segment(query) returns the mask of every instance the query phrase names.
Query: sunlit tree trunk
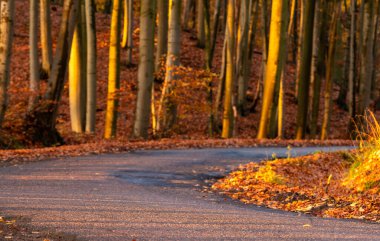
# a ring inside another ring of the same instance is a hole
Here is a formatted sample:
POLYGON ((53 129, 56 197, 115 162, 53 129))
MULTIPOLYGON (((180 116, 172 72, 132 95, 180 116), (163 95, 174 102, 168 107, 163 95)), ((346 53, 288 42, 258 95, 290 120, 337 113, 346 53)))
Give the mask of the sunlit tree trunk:
POLYGON ((305 137, 306 129, 308 108, 309 92, 310 81, 311 61, 312 54, 313 32, 314 13, 315 7, 315 0, 305 1, 305 6, 303 18, 303 31, 301 58, 299 80, 298 97, 297 120, 296 135, 296 139, 302 139, 305 137))
POLYGON ((135 121, 134 126, 134 136, 137 137, 146 139, 148 137, 149 119, 151 111, 152 91, 154 68, 154 57, 153 53, 154 47, 154 10, 154 0, 143 0, 141 3, 140 24, 141 28, 140 33, 139 57, 138 76, 138 89, 135 121))
POLYGON ((117 122, 119 100, 118 96, 118 92, 120 88, 120 39, 121 17, 121 0, 113 0, 113 6, 111 22, 110 38, 109 61, 108 88, 107 102, 107 106, 105 124, 105 129, 104 136, 107 140, 116 136, 117 122))
POLYGON ((204 17, 205 19, 204 11, 204 7, 203 0, 197 0, 197 4, 196 2, 197 8, 197 43, 198 47, 203 48, 205 47, 205 32, 204 17))
POLYGON ((38 6, 39 8, 38 0, 30 0, 30 14, 29 37, 29 52, 30 66, 29 64, 30 70, 30 83, 29 88, 31 93, 29 99, 28 110, 31 111, 37 103, 39 98, 39 88, 40 74, 39 67, 38 44, 38 6))
POLYGON ((96 116, 96 95, 97 77, 96 72, 97 56, 96 49, 97 51, 96 35, 95 12, 95 7, 94 0, 85 0, 86 16, 86 24, 87 46, 87 71, 87 75, 86 79, 87 83, 87 90, 86 113, 86 126, 85 130, 87 133, 91 133, 95 132, 96 116))
POLYGON ((162 62, 167 52, 168 32, 168 9, 169 1, 167 0, 159 0, 157 4, 158 21, 157 40, 157 44, 155 64, 155 70, 156 72, 160 70, 162 62))
POLYGON ((177 115, 177 107, 174 99, 172 93, 172 82, 176 80, 178 75, 177 70, 179 65, 180 47, 180 30, 181 32, 180 24, 181 0, 170 0, 169 7, 169 21, 168 44, 168 49, 166 65, 166 72, 165 79, 160 102, 159 113, 158 129, 163 132, 165 132, 172 128, 175 123, 177 115))
POLYGON ((335 5, 332 20, 332 27, 329 34, 329 43, 326 72, 326 77, 324 103, 324 112, 322 125, 321 132, 321 140, 326 140, 328 137, 332 104, 332 97, 333 71, 336 53, 335 54, 336 47, 336 43, 338 24, 340 18, 341 4, 340 0, 334 2, 335 5))
POLYGON ((297 56, 296 61, 295 90, 295 97, 298 98, 298 93, 301 68, 301 62, 302 46, 304 35, 304 20, 306 1, 308 0, 298 0, 299 6, 300 4, 299 11, 300 11, 299 18, 299 30, 297 34, 297 28, 295 28, 294 34, 297 36, 298 33, 298 41, 296 41, 297 45, 296 56, 297 56))
POLYGON ((40 31, 42 58, 41 71, 44 75, 48 77, 51 69, 51 65, 53 56, 52 51, 52 45, 51 28, 50 7, 50 0, 40 0, 40 31))
POLYGON ((1 0, 0 3, 0 65, 0 126, 2 124, 8 104, 8 90, 10 74, 10 64, 11 60, 12 48, 14 21, 14 13, 15 5, 14 0, 1 0))
POLYGON ((235 14, 235 0, 228 0, 227 9, 226 42, 226 69, 224 99, 223 121, 222 138, 228 138, 232 137, 233 131, 233 114, 232 103, 233 93, 234 77, 235 79, 234 72, 235 34, 235 26, 234 22, 235 14))
POLYGON ((84 131, 85 123, 85 106, 86 89, 84 84, 85 80, 85 68, 83 56, 83 49, 87 46, 83 46, 83 40, 81 21, 81 9, 79 9, 78 14, 77 20, 70 52, 69 69, 69 93, 70 113, 71 127, 73 132, 81 133, 84 131))
POLYGON ((62 144, 64 141, 56 129, 56 121, 59 104, 63 92, 69 57, 69 51, 73 36, 79 1, 77 0, 66 0, 64 3, 60 28, 55 54, 46 92, 43 99, 44 105, 38 108, 34 108, 26 117, 25 128, 26 133, 31 137, 33 141, 40 142, 46 145, 51 145, 62 144))
POLYGON ((285 22, 284 8, 287 8, 286 4, 288 4, 286 0, 280 0, 272 3, 272 9, 271 16, 269 41, 268 58, 265 77, 264 91, 262 107, 258 133, 257 138, 262 139, 267 137, 268 125, 270 118, 270 112, 273 101, 274 92, 276 83, 280 80, 282 69, 280 65, 281 61, 281 45, 283 42, 282 38, 284 37, 283 30, 283 25, 285 22))

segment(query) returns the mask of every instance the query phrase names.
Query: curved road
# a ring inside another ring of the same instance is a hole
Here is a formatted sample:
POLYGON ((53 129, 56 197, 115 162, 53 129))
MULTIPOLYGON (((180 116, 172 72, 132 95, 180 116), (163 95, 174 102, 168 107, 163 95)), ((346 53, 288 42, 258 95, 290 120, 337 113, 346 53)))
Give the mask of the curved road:
MULTIPOLYGON (((241 149, 216 149, 165 151, 139 151, 131 153, 91 156, 47 161, 0 169, 0 210, 8 215, 22 215, 32 218, 32 225, 58 229, 56 230, 75 234, 86 240, 239 240, 243 239, 266 240, 380 240, 380 225, 354 221, 315 218, 311 216, 272 210, 261 207, 247 206, 213 194, 201 192, 206 179, 223 175, 240 164, 269 157, 275 152, 278 156, 286 156, 286 148, 243 148, 241 149)), ((294 148, 292 156, 313 152, 322 148, 294 148)))

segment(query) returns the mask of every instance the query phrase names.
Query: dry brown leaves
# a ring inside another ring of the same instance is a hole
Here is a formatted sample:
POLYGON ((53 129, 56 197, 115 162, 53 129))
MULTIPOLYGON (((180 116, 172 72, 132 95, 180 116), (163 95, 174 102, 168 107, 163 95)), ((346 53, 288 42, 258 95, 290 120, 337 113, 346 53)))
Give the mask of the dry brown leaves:
POLYGON ((248 204, 254 204, 275 209, 280 209, 288 211, 308 213, 316 216, 325 217, 347 218, 362 219, 379 222, 380 220, 380 202, 378 190, 374 189, 359 193, 351 190, 342 185, 342 179, 346 175, 351 164, 344 153, 322 153, 304 157, 278 160, 268 162, 256 163, 251 163, 242 167, 225 178, 220 180, 211 187, 221 193, 248 204), (258 169, 264 166, 268 166, 279 176, 283 178, 284 183, 269 182, 257 176, 258 169))

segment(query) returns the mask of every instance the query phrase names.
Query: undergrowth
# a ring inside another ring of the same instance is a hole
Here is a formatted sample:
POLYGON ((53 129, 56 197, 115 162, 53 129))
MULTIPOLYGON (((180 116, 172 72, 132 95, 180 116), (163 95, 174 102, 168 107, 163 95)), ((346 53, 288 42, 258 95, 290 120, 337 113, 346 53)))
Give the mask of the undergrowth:
POLYGON ((343 181, 343 185, 360 192, 370 189, 378 189, 380 186, 380 126, 374 114, 369 110, 364 117, 362 122, 357 124, 357 130, 359 142, 359 147, 358 151, 352 154, 353 162, 349 170, 347 177, 343 181))

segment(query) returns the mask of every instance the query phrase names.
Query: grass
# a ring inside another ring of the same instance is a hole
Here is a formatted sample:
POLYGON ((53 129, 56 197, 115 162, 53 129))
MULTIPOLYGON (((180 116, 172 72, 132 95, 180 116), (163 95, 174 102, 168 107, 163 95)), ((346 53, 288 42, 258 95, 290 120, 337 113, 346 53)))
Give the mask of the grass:
POLYGON ((352 158, 353 162, 349 170, 347 177, 343 181, 343 185, 360 192, 380 187, 380 127, 379 123, 374 115, 371 111, 368 111, 364 117, 362 118, 362 122, 357 124, 357 130, 359 142, 359 147, 358 151, 352 154, 352 158))

